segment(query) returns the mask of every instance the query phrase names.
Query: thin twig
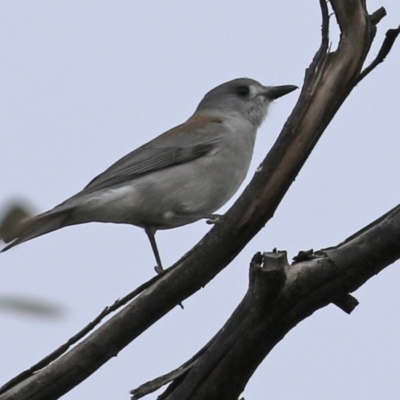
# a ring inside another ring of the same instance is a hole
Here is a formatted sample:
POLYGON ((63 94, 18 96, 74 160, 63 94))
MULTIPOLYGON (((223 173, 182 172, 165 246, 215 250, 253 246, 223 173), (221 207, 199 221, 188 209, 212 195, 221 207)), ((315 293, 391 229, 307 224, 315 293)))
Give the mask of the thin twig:
POLYGON ((379 51, 377 56, 373 62, 359 74, 357 78, 355 83, 357 84, 363 79, 374 69, 381 63, 385 60, 386 57, 389 53, 400 32, 400 26, 395 29, 389 29, 386 33, 385 38, 379 51))

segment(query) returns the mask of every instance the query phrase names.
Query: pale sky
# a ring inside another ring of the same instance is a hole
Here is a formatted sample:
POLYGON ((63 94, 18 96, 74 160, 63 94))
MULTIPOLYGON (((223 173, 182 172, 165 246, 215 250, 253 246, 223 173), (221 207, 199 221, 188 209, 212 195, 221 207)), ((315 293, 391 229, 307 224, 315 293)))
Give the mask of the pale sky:
MULTIPOLYGON (((1 137, 0 214, 8 202, 16 198, 32 201, 37 212, 46 211, 75 193, 117 159, 190 116, 205 93, 222 82, 245 75, 267 85, 302 84, 304 73, 320 43, 320 17, 318 1, 144 1, 2 1, 0 16, 0 121, 1 137)), ((249 261, 256 251, 287 250, 291 259, 298 251, 334 246, 399 203, 400 95, 400 43, 396 43, 387 60, 356 88, 328 128, 271 221, 223 272, 202 290, 184 302, 185 309, 175 308, 82 384, 63 397, 67 400, 100 399, 129 399, 129 390, 179 366, 201 348, 221 327, 247 291, 249 261)), ((22 315, 0 309, 0 385, 31 366, 67 340, 107 306, 153 276, 154 259, 145 234, 140 228, 107 224, 88 224, 69 228, 35 239, 0 255, 0 297, 26 296, 63 307, 60 317, 51 319, 22 315)), ((331 304, 300 324, 280 342, 252 377, 243 395, 246 399, 304 400, 315 399, 400 399, 399 362, 400 358, 399 263, 386 269, 354 294, 360 303, 350 317, 331 304)), ((156 234, 164 265, 169 266, 200 240, 210 227, 202 222, 156 234)), ((259 133, 248 181, 274 141, 297 99, 298 91, 276 101, 259 133)), ((389 15, 381 21, 369 60, 376 55, 387 29, 400 25, 399 0, 369 0, 369 11, 385 6, 389 15)), ((337 41, 336 28, 332 29, 333 49, 337 41)), ((145 399, 156 399, 155 393, 145 399)))

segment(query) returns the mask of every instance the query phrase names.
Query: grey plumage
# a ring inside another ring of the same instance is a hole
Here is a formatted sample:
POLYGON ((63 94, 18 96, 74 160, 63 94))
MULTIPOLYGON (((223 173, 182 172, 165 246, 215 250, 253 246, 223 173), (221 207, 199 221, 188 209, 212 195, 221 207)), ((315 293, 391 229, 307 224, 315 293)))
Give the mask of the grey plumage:
POLYGON ((126 223, 144 228, 149 236, 159 267, 161 263, 155 243, 154 234, 157 229, 167 229, 193 222, 214 212, 229 200, 236 191, 244 179, 251 161, 256 133, 266 115, 269 102, 294 90, 295 86, 266 87, 251 79, 241 78, 220 85, 206 94, 193 115, 184 123, 166 132, 123 157, 91 181, 84 189, 49 211, 22 222, 11 238, 4 238, 10 243, 1 251, 5 251, 18 244, 66 226, 95 221, 100 222, 126 223))

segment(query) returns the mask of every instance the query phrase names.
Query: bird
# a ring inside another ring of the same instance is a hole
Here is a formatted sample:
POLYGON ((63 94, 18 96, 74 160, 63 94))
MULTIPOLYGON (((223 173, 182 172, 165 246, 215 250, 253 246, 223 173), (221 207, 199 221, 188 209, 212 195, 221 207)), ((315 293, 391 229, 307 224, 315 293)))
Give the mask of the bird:
POLYGON ((109 222, 119 224, 130 224, 145 229, 157 264, 156 271, 160 273, 163 269, 160 255, 155 238, 156 231, 174 228, 205 219, 215 221, 215 212, 225 204, 236 192, 245 178, 251 162, 257 131, 264 120, 271 102, 297 89, 296 85, 264 86, 252 78, 238 78, 221 84, 206 93, 193 114, 187 121, 167 131, 123 157, 97 176, 82 190, 47 212, 20 221, 10 235, 2 235, 1 239, 8 244, 0 252, 37 237, 68 226, 92 222, 109 222))

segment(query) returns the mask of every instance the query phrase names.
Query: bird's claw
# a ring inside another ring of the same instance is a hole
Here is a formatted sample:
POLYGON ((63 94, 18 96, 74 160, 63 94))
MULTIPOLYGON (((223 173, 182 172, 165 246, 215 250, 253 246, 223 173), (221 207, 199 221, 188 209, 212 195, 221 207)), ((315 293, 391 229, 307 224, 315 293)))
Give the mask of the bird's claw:
POLYGON ((154 268, 155 272, 159 275, 162 275, 160 274, 164 273, 164 269, 161 266, 157 265, 154 268))
POLYGON ((216 215, 211 215, 206 221, 206 223, 210 225, 214 225, 214 224, 218 223, 221 217, 221 215, 215 214, 216 215))

